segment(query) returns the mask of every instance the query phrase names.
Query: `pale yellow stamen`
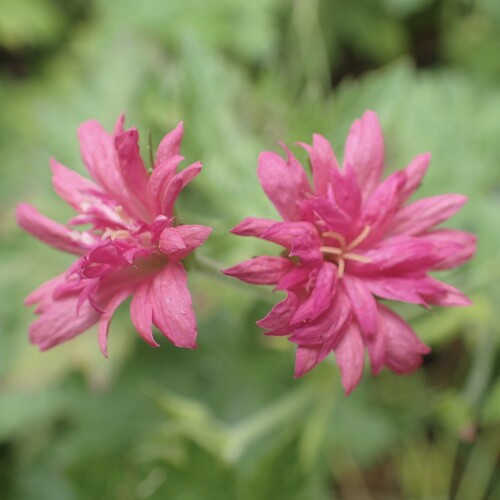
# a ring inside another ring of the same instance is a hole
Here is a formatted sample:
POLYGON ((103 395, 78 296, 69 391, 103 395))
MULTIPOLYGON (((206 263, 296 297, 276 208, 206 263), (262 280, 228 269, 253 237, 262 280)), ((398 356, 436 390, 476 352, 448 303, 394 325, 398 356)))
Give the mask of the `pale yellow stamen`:
POLYGON ((344 259, 348 259, 358 261, 363 263, 367 263, 371 262, 371 259, 367 257, 358 254, 350 253, 346 253, 342 255, 343 260, 344 259))
POLYGON ((321 246, 320 249, 321 252, 336 255, 340 255, 343 253, 342 249, 334 247, 321 246))
POLYGON ((120 238, 126 238, 129 236, 129 232, 125 230, 113 230, 109 228, 107 228, 104 232, 102 236, 104 238, 108 238, 112 240, 114 240, 120 238))
POLYGON ((345 260, 341 257, 339 257, 338 262, 338 267, 337 271, 338 275, 338 278, 342 278, 344 274, 345 268, 345 260))
POLYGON ((336 232, 331 231, 327 231, 327 232, 322 233, 323 237, 329 237, 337 240, 340 244, 342 248, 344 248, 346 244, 345 237, 340 234, 336 232))
POLYGON ((355 248, 365 240, 369 234, 371 230, 371 228, 368 224, 357 237, 352 241, 349 244, 345 249, 348 252, 353 249, 355 248))

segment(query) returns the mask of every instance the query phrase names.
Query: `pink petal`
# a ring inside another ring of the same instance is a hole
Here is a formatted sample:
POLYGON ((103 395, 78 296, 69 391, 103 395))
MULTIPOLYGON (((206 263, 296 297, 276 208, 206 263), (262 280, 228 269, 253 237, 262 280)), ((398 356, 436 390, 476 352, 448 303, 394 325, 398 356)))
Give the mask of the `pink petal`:
POLYGON ((314 193, 318 196, 324 196, 327 192, 328 186, 332 181, 332 170, 339 169, 338 161, 334 153, 328 140, 319 134, 313 134, 313 146, 309 147, 305 145, 301 145, 309 152, 314 184, 314 193))
POLYGON ((457 307, 462 307, 471 305, 472 303, 468 297, 459 290, 451 285, 442 282, 427 276, 426 280, 429 286, 433 288, 433 291, 429 293, 422 293, 422 295, 427 302, 434 305, 446 307, 456 306, 457 307))
POLYGON ((336 265, 325 261, 319 270, 314 287, 309 297, 296 311, 290 323, 298 323, 315 319, 329 307, 332 302, 336 291, 338 281, 336 265))
POLYGON ((33 304, 47 300, 51 303, 52 301, 52 295, 55 289, 60 285, 66 281, 65 276, 65 272, 45 282, 28 295, 24 300, 24 304, 28 306, 33 304))
POLYGON ((431 153, 425 153, 416 156, 404 170, 406 179, 406 181, 399 194, 399 204, 403 205, 419 186, 427 171, 431 158, 431 153))
POLYGON ((358 327, 353 321, 343 334, 341 339, 335 349, 335 357, 340 369, 342 382, 346 396, 350 394, 360 381, 362 376, 364 365, 364 346, 362 337, 358 327))
POLYGON ((266 316, 255 323, 262 328, 268 330, 276 330, 287 326, 296 309, 298 300, 296 294, 292 293, 288 293, 286 299, 276 304, 266 316))
POLYGON ((248 283, 257 284, 276 284, 283 276, 294 268, 294 264, 288 259, 280 257, 268 256, 259 256, 243 262, 229 269, 223 270, 224 274, 235 277, 248 283))
POLYGON ((187 279, 185 270, 180 262, 171 262, 160 272, 155 276, 150 296, 153 306, 153 322, 162 333, 177 347, 196 348, 196 322, 192 306, 191 296, 187 287, 187 279))
POLYGON ((78 294, 74 294, 65 296, 58 300, 52 302, 35 322, 31 324, 29 330, 30 342, 43 351, 69 340, 93 326, 100 319, 100 314, 92 307, 88 301, 82 304, 77 315, 78 294))
POLYGON ((345 167, 343 171, 337 169, 333 171, 333 187, 332 191, 334 200, 340 209, 353 218, 357 216, 360 208, 361 207, 362 195, 356 173, 350 163, 346 163, 345 167))
POLYGON ((286 248, 291 249, 294 245, 295 240, 299 237, 304 236, 311 240, 313 246, 319 246, 321 243, 316 229, 314 225, 308 222, 276 222, 266 230, 260 237, 266 240, 271 241, 286 248))
POLYGON ((394 372, 400 374, 404 374, 412 372, 420 366, 422 362, 422 355, 427 354, 431 351, 430 348, 420 341, 408 324, 400 317, 386 307, 379 305, 379 313, 381 321, 381 327, 386 338, 386 355, 385 364, 394 372))
POLYGON ((309 281, 311 272, 314 270, 309 267, 296 267, 285 274, 279 281, 276 287, 277 290, 291 290, 295 288, 305 286, 308 281, 309 281))
POLYGON ((194 225, 182 225, 180 226, 167 228, 162 231, 159 241, 159 246, 160 250, 171 258, 176 260, 184 258, 196 248, 203 244, 210 234, 212 229, 206 226, 194 225))
POLYGON ((57 249, 79 255, 83 254, 91 245, 93 241, 87 241, 86 234, 70 230, 66 227, 42 215, 33 207, 27 204, 22 203, 17 206, 16 211, 16 220, 21 227, 33 236, 45 243, 57 249))
POLYGON ((310 187, 304 170, 294 162, 289 164, 278 154, 270 152, 264 152, 259 156, 257 173, 263 189, 284 220, 300 220, 300 213, 297 201, 303 198, 306 193, 310 193, 310 187))
POLYGON ((397 212, 389 228, 389 235, 405 234, 410 236, 421 234, 438 224, 448 219, 461 209, 467 200, 466 196, 455 194, 448 194, 427 198, 425 198, 405 206, 397 212))
POLYGON ((138 286, 135 292, 130 305, 130 316, 133 324, 139 333, 146 342, 153 347, 159 347, 159 344, 154 339, 152 331, 153 305, 153 300, 150 296, 150 282, 147 281, 138 286))
POLYGON ((476 251, 477 241, 477 237, 469 232, 450 229, 441 229, 430 232, 419 237, 420 239, 434 243, 434 255, 437 261, 433 268, 435 270, 442 270, 454 268, 460 266, 472 258, 476 251))
POLYGON ((178 196, 184 187, 200 173, 202 166, 200 162, 196 162, 173 176, 172 180, 168 184, 163 193, 161 204, 161 214, 168 216, 174 215, 173 214, 174 205, 178 196))
POLYGON ((290 252, 290 256, 297 257, 300 259, 301 263, 307 266, 319 266, 323 261, 323 256, 320 250, 321 241, 316 231, 312 233, 310 232, 303 233, 295 238, 290 252))
POLYGON ((269 229, 273 225, 277 223, 276 220, 261 218, 250 217, 246 218, 231 230, 231 233, 241 236, 248 236, 261 237, 263 233, 269 229))
POLYGON ((183 122, 180 122, 175 129, 166 135, 162 140, 157 148, 155 164, 158 165, 170 160, 174 156, 178 156, 180 152, 180 149, 183 136, 183 122))
POLYGON ((81 211, 81 206, 92 196, 88 193, 96 193, 103 194, 100 187, 90 180, 83 177, 74 171, 69 169, 56 161, 55 159, 51 159, 50 164, 53 175, 52 179, 53 183, 54 189, 59 196, 77 211, 81 211))
POLYGON ((212 232, 212 228, 207 226, 199 225, 182 225, 176 227, 177 230, 182 237, 185 243, 186 247, 190 252, 195 249, 202 245, 207 239, 212 232))
POLYGON ((136 198, 141 205, 146 208, 148 204, 147 193, 147 188, 149 176, 139 152, 139 135, 137 129, 132 128, 115 137, 114 141, 118 159, 118 163, 122 177, 131 195, 136 198))
POLYGON ((327 351, 323 346, 298 346, 296 353, 296 357, 294 377, 298 378, 303 376, 323 360, 331 351, 327 351))
POLYGON ((378 316, 376 302, 368 287, 360 279, 345 274, 341 282, 350 300, 353 313, 366 339, 373 338, 376 334, 378 326, 378 316))
POLYGON ((107 305, 106 308, 101 317, 99 326, 98 337, 99 344, 101 351, 106 358, 107 356, 107 341, 109 330, 109 325, 112 317, 114 313, 121 303, 125 300, 131 295, 132 291, 131 289, 124 289, 114 295, 107 305))
POLYGON ((157 162, 157 165, 150 176, 147 188, 147 196, 151 213, 157 215, 161 214, 161 203, 163 195, 167 185, 169 184, 173 177, 179 164, 184 158, 180 156, 174 156, 160 163, 157 162))
POLYGON ((380 180, 384 163, 384 148, 383 135, 380 123, 376 113, 370 111, 366 111, 361 119, 356 120, 352 126, 348 135, 345 148, 344 164, 348 163, 352 165, 356 173, 363 195, 363 199, 367 199, 374 190, 380 180))
POLYGON ((317 198, 313 198, 306 201, 321 220, 325 222, 324 232, 331 231, 337 232, 344 235, 352 226, 352 218, 345 212, 332 202, 330 200, 317 198))
POLYGON ((378 279, 375 278, 371 279, 364 278, 363 281, 370 291, 372 293, 378 297, 389 300, 394 300, 423 305, 427 305, 427 301, 423 296, 424 292, 431 293, 435 288, 430 286, 426 277, 415 278, 383 277, 378 279))

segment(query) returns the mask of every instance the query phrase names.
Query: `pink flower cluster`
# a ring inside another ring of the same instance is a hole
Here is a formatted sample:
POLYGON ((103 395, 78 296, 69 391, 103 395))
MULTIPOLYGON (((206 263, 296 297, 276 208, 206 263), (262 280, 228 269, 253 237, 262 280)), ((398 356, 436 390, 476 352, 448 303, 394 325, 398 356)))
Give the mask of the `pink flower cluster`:
POLYGON ((286 299, 276 305, 268 315, 257 323, 270 335, 286 336, 297 345, 295 376, 302 376, 333 351, 341 371, 342 381, 347 395, 359 382, 363 371, 365 346, 368 352, 373 374, 378 374, 385 366, 399 374, 409 373, 418 367, 430 348, 420 341, 407 323, 377 299, 395 300, 427 306, 464 306, 471 302, 459 290, 430 276, 429 272, 453 268, 469 260, 475 252, 477 238, 465 231, 434 228, 455 214, 466 203, 466 197, 455 194, 437 196, 407 203, 425 175, 430 159, 430 154, 419 155, 403 170, 395 172, 382 181, 384 150, 382 131, 377 115, 369 111, 353 124, 346 142, 342 169, 327 139, 314 134, 312 146, 300 144, 308 152, 312 171, 312 185, 298 160, 285 148, 286 160, 272 152, 261 153, 258 163, 258 176, 265 192, 283 219, 279 221, 257 218, 247 218, 231 231, 237 235, 258 237, 280 245, 283 249, 279 256, 258 256, 223 272, 248 283, 270 285, 287 293, 286 299))
POLYGON ((165 136, 158 147, 153 172, 149 173, 140 157, 137 129, 124 130, 121 115, 112 134, 107 133, 97 121, 90 121, 81 125, 78 132, 83 160, 93 180, 85 178, 55 161, 51 161, 54 189, 78 214, 65 225, 52 221, 27 204, 20 204, 17 209, 17 220, 20 226, 44 243, 78 256, 76 262, 64 273, 45 283, 27 297, 26 304, 35 304, 39 318, 30 326, 30 341, 44 351, 78 335, 99 321, 99 343, 102 351, 106 356, 109 322, 118 306, 131 294, 130 315, 134 326, 149 345, 158 346, 151 333, 153 324, 177 347, 196 348, 196 323, 182 259, 205 242, 212 228, 199 225, 179 225, 174 214, 174 204, 181 191, 201 171, 201 163, 194 163, 178 173, 176 168, 183 159, 179 154, 183 131, 182 123, 165 136), (90 229, 79 231, 72 228, 81 225, 91 225, 90 229))
MULTIPOLYGON (((455 214, 467 200, 463 195, 450 194, 407 202, 425 175, 431 155, 417 155, 407 167, 383 179, 384 151, 382 131, 376 114, 369 111, 350 128, 342 168, 326 138, 314 134, 312 146, 300 144, 308 152, 312 171, 312 185, 300 162, 285 147, 286 159, 269 151, 259 156, 258 175, 263 188, 283 220, 247 218, 231 231, 237 235, 258 237, 282 246, 279 255, 255 257, 223 272, 251 284, 272 285, 288 294, 259 323, 267 335, 286 336, 297 346, 295 376, 302 376, 333 351, 340 370, 347 395, 361 381, 366 347, 374 375, 386 367, 401 375, 416 369, 429 349, 402 318, 380 302, 379 298, 422 305, 463 306, 470 302, 459 290, 432 277, 429 273, 462 265, 474 255, 477 239, 467 232, 435 227, 455 214)), ((178 172, 180 146, 183 134, 182 124, 163 138, 156 152, 155 166, 150 173, 140 157, 137 129, 124 130, 122 116, 111 135, 96 121, 85 122, 78 131, 82 156, 92 181, 52 160, 54 190, 78 213, 65 226, 50 220, 25 203, 18 206, 17 219, 20 226, 40 240, 56 248, 77 255, 77 260, 67 271, 42 285, 27 297, 26 304, 36 304, 37 320, 30 326, 30 340, 43 351, 72 338, 99 321, 99 345, 106 356, 109 323, 117 307, 131 295, 130 314, 133 325, 148 344, 157 346, 151 329, 154 324, 176 347, 196 347, 196 323, 182 259, 206 241, 212 229, 201 225, 180 225, 173 208, 182 189, 202 170, 197 162, 178 172)))

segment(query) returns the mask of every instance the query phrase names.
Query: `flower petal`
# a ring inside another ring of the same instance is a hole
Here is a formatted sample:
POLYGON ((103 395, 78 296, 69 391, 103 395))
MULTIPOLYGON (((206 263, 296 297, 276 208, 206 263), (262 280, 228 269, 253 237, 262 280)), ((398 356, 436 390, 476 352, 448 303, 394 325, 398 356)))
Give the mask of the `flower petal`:
POLYGON ((16 211, 16 219, 18 223, 22 228, 41 241, 57 249, 78 255, 84 254, 86 250, 91 247, 92 239, 88 234, 70 230, 66 227, 40 214, 35 208, 30 205, 22 203, 17 206, 16 211))
POLYGON ((425 153, 416 156, 404 170, 406 179, 404 186, 401 189, 399 193, 399 204, 403 205, 406 201, 419 186, 427 171, 431 158, 431 153, 425 153))
POLYGON ((181 226, 165 228, 162 232, 159 241, 159 246, 160 250, 171 258, 178 260, 184 258, 196 248, 203 244, 213 229, 209 227, 198 225, 181 225, 181 226))
POLYGON ((358 327, 356 323, 352 322, 343 334, 338 344, 335 348, 335 357, 341 373, 342 382, 346 396, 350 394, 360 381, 363 373, 364 363, 364 345, 362 337, 358 327))
POLYGON ((138 286, 135 292, 130 305, 130 316, 133 324, 144 340, 152 347, 159 347, 159 344, 154 339, 152 331, 153 305, 153 300, 150 296, 150 288, 151 284, 149 281, 145 281, 144 283, 138 286))
POLYGON ((173 176, 172 180, 167 185, 162 196, 161 207, 161 213, 164 215, 169 216, 173 215, 173 209, 178 196, 184 187, 200 173, 202 166, 200 162, 196 162, 173 176))
POLYGON ((192 300, 187 285, 186 271, 180 262, 170 262, 154 278, 150 296, 153 306, 153 322, 162 333, 177 347, 196 348, 196 322, 192 306, 192 300))
POLYGON ((312 345, 308 346, 297 346, 295 366, 294 377, 298 378, 303 376, 323 360, 331 351, 326 350, 324 345, 312 345))
POLYGON ((406 234, 410 236, 419 235, 427 231, 433 227, 448 219, 458 212, 467 201, 467 197, 459 194, 446 194, 422 199, 405 206, 398 211, 392 221, 388 231, 388 235, 406 234))
POLYGON ((257 173, 264 191, 284 220, 300 220, 300 211, 297 202, 304 197, 305 193, 310 193, 310 187, 305 173, 301 166, 295 162, 286 162, 282 157, 275 153, 271 152, 262 152, 259 157, 257 173))
POLYGON ((289 292, 285 300, 284 300, 275 305, 269 313, 265 317, 255 323, 260 327, 267 330, 277 330, 287 326, 296 309, 298 301, 296 293, 289 292))
POLYGON ((418 368, 422 362, 422 355, 428 354, 431 350, 428 346, 421 342, 408 324, 401 318, 383 305, 379 305, 379 313, 381 328, 386 339, 386 355, 385 362, 386 366, 396 373, 401 374, 406 374, 411 372, 418 368))
POLYGON ((372 194, 381 177, 384 163, 384 145, 382 129, 377 115, 372 111, 366 111, 361 119, 356 120, 352 126, 348 135, 345 148, 344 164, 348 163, 352 165, 355 171, 365 200, 372 194))
POLYGON ((156 154, 155 165, 157 166, 169 160, 173 157, 179 155, 180 151, 181 144, 183 136, 183 122, 180 122, 173 131, 164 136, 157 149, 156 154))
POLYGON ((248 236, 261 237, 263 233, 269 229, 273 225, 277 223, 277 221, 271 219, 250 217, 246 218, 231 230, 231 233, 241 236, 248 236))
POLYGON ((155 215, 161 214, 161 202, 166 187, 172 179, 180 162, 184 159, 182 156, 171 156, 169 159, 157 164, 149 179, 147 189, 147 196, 151 213, 155 215))
POLYGON ((259 256, 243 262, 235 266, 222 271, 224 274, 235 277, 248 283, 257 284, 275 284, 287 273, 295 267, 293 263, 288 259, 280 257, 268 256, 259 256))
POLYGON ((313 224, 306 222, 276 222, 266 230, 261 236, 260 238, 273 242, 286 248, 291 249, 294 245, 295 240, 299 237, 305 236, 311 241, 311 245, 319 246, 322 243, 313 224))

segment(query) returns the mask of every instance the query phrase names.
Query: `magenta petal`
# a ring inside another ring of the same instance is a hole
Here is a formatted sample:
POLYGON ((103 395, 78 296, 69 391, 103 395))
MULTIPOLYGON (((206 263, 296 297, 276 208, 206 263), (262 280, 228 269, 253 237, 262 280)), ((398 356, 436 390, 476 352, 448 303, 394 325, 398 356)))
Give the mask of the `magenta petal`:
POLYGON ((310 267, 294 267, 291 271, 286 273, 278 282, 276 288, 278 290, 291 290, 295 288, 305 286, 308 281, 309 281, 312 270, 310 267))
POLYGON ((257 325, 262 328, 268 330, 273 330, 280 329, 287 326, 296 309, 298 300, 296 294, 289 292, 285 300, 284 300, 275 305, 269 313, 262 319, 256 322, 257 325))
POLYGON ((313 233, 307 232, 300 235, 295 238, 290 252, 290 256, 294 256, 299 258, 302 264, 309 266, 317 266, 321 265, 323 258, 320 248, 321 241, 316 231, 313 233))
POLYGON ((73 231, 62 225, 42 215, 33 207, 27 204, 22 203, 17 206, 16 211, 16 219, 18 223, 22 228, 41 241, 57 249, 79 255, 83 254, 92 244, 93 239, 85 233, 81 233, 73 231))
POLYGON ((382 277, 383 278, 362 279, 370 291, 379 298, 423 305, 427 305, 427 302, 423 296, 426 292, 431 293, 433 289, 429 284, 426 278, 382 277))
POLYGON ((181 262, 171 262, 154 277, 150 295, 153 305, 153 322, 162 333, 177 347, 196 348, 196 322, 192 306, 191 296, 187 287, 187 279, 185 270, 181 262))
POLYGON ((436 262, 433 266, 433 270, 442 270, 454 268, 460 266, 472 258, 476 251, 477 241, 477 237, 469 232, 450 229, 439 229, 420 236, 419 239, 434 243, 434 249, 433 251, 436 262))
POLYGON ((152 214, 157 215, 161 214, 161 204, 163 195, 166 188, 172 179, 180 162, 184 159, 180 156, 174 156, 161 163, 158 163, 151 175, 148 182, 147 191, 147 196, 149 203, 149 207, 152 214))
POLYGON ((448 307, 462 307, 471 305, 471 300, 459 290, 451 285, 442 282, 428 276, 425 281, 432 290, 431 292, 422 292, 423 297, 428 303, 439 306, 448 307))
POLYGON ((165 228, 162 232, 159 241, 159 246, 160 250, 171 258, 176 260, 184 258, 196 248, 205 242, 211 232, 211 228, 205 226, 195 225, 181 225, 181 226, 165 228))
POLYGON ((134 197, 141 203, 143 207, 147 207, 147 188, 149 177, 141 157, 139 149, 139 135, 137 129, 133 128, 115 137, 115 145, 118 158, 118 163, 122 177, 128 189, 130 196, 134 197))
POLYGON ((351 217, 357 217, 361 205, 362 195, 356 173, 351 164, 347 163, 343 171, 337 169, 333 170, 333 190, 332 190, 334 199, 339 208, 351 217))
POLYGON ((100 314, 86 301, 80 308, 77 314, 78 293, 65 296, 58 300, 52 301, 44 310, 40 317, 34 322, 30 326, 29 330, 30 342, 43 351, 53 347, 73 338, 86 330, 95 324, 100 319, 100 314))
POLYGON ((348 135, 345 148, 344 164, 348 163, 352 165, 356 173, 365 201, 372 192, 373 192, 381 177, 384 163, 384 146, 383 135, 380 123, 376 113, 370 111, 366 111, 361 119, 356 120, 352 126, 348 135))
POLYGON ((172 180, 168 184, 165 189, 162 197, 161 206, 161 214, 168 216, 173 216, 173 208, 178 196, 184 187, 200 173, 202 166, 200 162, 196 162, 173 176, 172 180))
POLYGON ((294 242, 298 237, 305 236, 311 241, 311 245, 316 246, 320 245, 320 240, 318 236, 316 228, 310 222, 276 222, 266 230, 260 237, 266 240, 271 241, 284 247, 290 249, 294 246, 294 242))
POLYGON ((96 193, 103 194, 100 187, 90 180, 85 178, 61 164, 54 159, 50 159, 50 164, 53 175, 52 179, 54 188, 57 194, 76 210, 81 212, 82 206, 88 199, 91 192, 96 193))
POLYGON ((319 216, 319 218, 325 222, 324 232, 331 231, 337 232, 341 234, 345 234, 349 230, 352 225, 352 218, 337 205, 335 205, 327 199, 313 198, 306 201, 314 212, 319 216))
POLYGON ((314 191, 317 196, 323 196, 327 193, 328 186, 332 181, 332 170, 338 170, 339 168, 338 162, 334 152, 328 140, 319 134, 313 134, 313 146, 309 150, 312 171, 314 184, 314 191))
POLYGON ((400 374, 404 374, 412 372, 420 366, 422 362, 422 355, 428 354, 431 350, 430 348, 420 341, 408 324, 400 317, 386 307, 379 305, 379 312, 381 323, 381 328, 386 339, 386 366, 396 373, 400 374))
POLYGON ((460 210, 467 200, 466 196, 455 194, 448 194, 422 199, 405 206, 397 212, 389 228, 389 235, 405 234, 410 236, 421 234, 438 224, 448 219, 460 210))
POLYGON ((303 376, 323 360, 331 351, 327 351, 323 346, 320 345, 316 346, 297 346, 295 366, 294 377, 298 378, 303 376))
POLYGON ((353 321, 343 334, 341 340, 335 348, 335 357, 340 369, 342 382, 346 396, 350 394, 360 381, 362 376, 364 365, 364 345, 362 337, 358 327, 353 321))
POLYGON ((150 295, 150 282, 147 281, 138 286, 135 292, 130 305, 130 315, 132 322, 139 333, 148 344, 153 347, 159 347, 159 344, 154 339, 152 331, 153 305, 153 301, 150 295))
POLYGON ((237 278, 248 283, 257 284, 276 284, 283 276, 294 268, 294 264, 288 259, 280 257, 268 256, 259 256, 241 263, 229 269, 223 270, 223 273, 237 278))
POLYGON ((129 297, 132 293, 132 289, 124 289, 114 295, 109 302, 106 307, 105 311, 102 313, 99 325, 98 340, 101 351, 106 358, 107 356, 107 340, 109 331, 109 327, 111 319, 114 313, 121 303, 129 297))
POLYGON ((250 217, 245 219, 232 229, 231 233, 241 236, 248 236, 261 237, 263 233, 269 229, 273 225, 277 223, 276 220, 261 218, 250 217))
POLYGON ((376 302, 368 287, 359 279, 345 274, 341 282, 350 300, 353 313, 366 339, 373 338, 376 334, 378 326, 378 316, 376 302))
POLYGON ((425 153, 416 156, 404 170, 406 181, 399 193, 399 204, 402 205, 413 193, 419 186, 427 171, 431 158, 431 153, 425 153))
POLYGON ((163 230, 160 237, 159 244, 160 249, 164 254, 168 255, 175 254, 181 251, 186 249, 186 245, 182 237, 174 226, 163 230))
POLYGON ((157 166, 165 162, 170 160, 174 156, 178 156, 180 152, 180 149, 183 136, 183 122, 180 122, 175 129, 165 136, 160 143, 157 149, 155 163, 157 166))
POLYGON ((199 225, 183 225, 175 227, 182 237, 188 250, 191 251, 197 248, 203 244, 207 239, 212 232, 212 228, 207 226, 199 225))
POLYGON ((332 301, 336 291, 338 281, 336 265, 328 262, 324 262, 318 273, 314 287, 308 298, 297 310, 291 320, 292 324, 315 319, 329 307, 332 301))
POLYGON ((310 193, 310 187, 305 173, 301 167, 287 163, 282 157, 275 153, 269 152, 264 152, 259 156, 257 173, 262 186, 265 192, 283 218, 290 221, 300 219, 300 212, 297 201, 303 198, 306 193, 310 193))

